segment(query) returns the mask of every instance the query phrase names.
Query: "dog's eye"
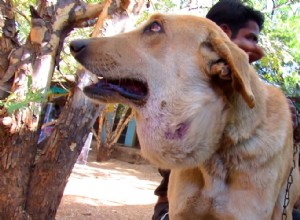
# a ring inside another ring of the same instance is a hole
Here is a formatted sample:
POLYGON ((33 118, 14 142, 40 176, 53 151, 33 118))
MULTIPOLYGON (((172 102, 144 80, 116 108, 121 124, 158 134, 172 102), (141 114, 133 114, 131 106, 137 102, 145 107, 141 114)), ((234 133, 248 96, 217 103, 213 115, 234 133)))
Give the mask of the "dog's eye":
POLYGON ((147 26, 146 27, 144 30, 145 33, 149 33, 151 32, 158 33, 162 32, 162 27, 160 23, 156 21, 153 22, 147 26))

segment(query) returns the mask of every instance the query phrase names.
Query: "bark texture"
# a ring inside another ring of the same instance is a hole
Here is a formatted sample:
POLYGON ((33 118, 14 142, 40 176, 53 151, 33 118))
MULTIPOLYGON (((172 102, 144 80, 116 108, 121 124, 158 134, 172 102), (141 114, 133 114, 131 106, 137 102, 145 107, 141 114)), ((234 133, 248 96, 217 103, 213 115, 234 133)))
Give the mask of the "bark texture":
MULTIPOLYGON (((0 219, 12 220, 33 219, 54 219, 66 183, 85 139, 101 109, 84 98, 79 88, 75 88, 73 94, 70 98, 58 121, 56 128, 43 149, 38 150, 37 141, 40 125, 40 113, 28 108, 15 111, 11 116, 4 109, 0 108, 0 173, 1 177, 0 188, 0 219)), ((26 43, 20 46, 15 40, 16 34, 14 23, 14 5, 8 0, 4 2, 0 0, 1 14, 5 21, 1 26, 3 30, 8 30, 7 34, 3 35, 0 40, 1 51, 0 64, 0 84, 4 83, 14 79, 14 84, 12 90, 16 93, 18 98, 24 98, 26 95, 27 75, 32 77, 31 91, 42 88, 48 89, 55 68, 58 64, 61 50, 65 38, 73 28, 86 26, 87 21, 97 18, 102 11, 102 4, 96 4, 88 5, 76 0, 60 0, 53 4, 46 1, 39 1, 37 10, 31 6, 31 30, 26 43)), ((28 103, 28 107, 43 107, 32 103, 28 103)))
POLYGON ((66 105, 59 118, 55 129, 49 138, 46 144, 39 154, 33 168, 32 178, 30 184, 27 199, 26 210, 33 219, 54 219, 59 204, 63 195, 63 192, 73 167, 79 155, 90 130, 101 110, 99 106, 92 104, 84 95, 78 87, 73 96, 66 105))
MULTIPOLYGON (((104 106, 95 105, 85 98, 81 89, 87 82, 87 74, 79 70, 79 82, 77 87, 73 89, 51 135, 43 145, 38 146, 37 142, 40 126, 41 128, 40 112, 32 109, 43 109, 43 106, 29 101, 27 108, 18 110, 9 115, 5 108, 0 108, 0 174, 1 178, 0 187, 0 219, 10 220, 45 219, 54 219, 58 207, 61 200, 66 183, 86 138, 94 123, 104 106)), ((99 20, 100 24, 96 28, 101 28, 106 19, 117 13, 126 13, 131 4, 130 0, 107 0, 100 4, 87 4, 78 0, 61 0, 53 2, 47 1, 37 1, 38 8, 30 7, 31 17, 31 31, 25 44, 20 46, 17 40, 17 33, 14 20, 15 8, 10 0, 0 0, 0 16, 5 18, 4 23, 0 18, 0 26, 3 30, 3 34, 0 39, 0 86, 8 82, 13 82, 12 90, 17 96, 16 101, 21 100, 28 94, 27 81, 29 75, 32 80, 30 91, 49 88, 54 69, 58 66, 61 52, 65 38, 73 29, 95 24, 95 19, 99 20)), ((143 1, 135 1, 134 4, 142 5, 143 1)), ((101 32, 97 31, 93 35, 97 35, 101 32)))

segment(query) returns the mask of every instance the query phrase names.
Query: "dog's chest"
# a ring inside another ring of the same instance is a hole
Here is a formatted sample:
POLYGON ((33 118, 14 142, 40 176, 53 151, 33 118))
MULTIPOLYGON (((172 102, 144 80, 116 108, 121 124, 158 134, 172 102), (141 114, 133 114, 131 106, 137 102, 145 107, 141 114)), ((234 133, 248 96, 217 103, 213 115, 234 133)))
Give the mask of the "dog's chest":
POLYGON ((221 216, 228 215, 227 205, 228 201, 228 189, 226 185, 221 181, 215 180, 208 185, 200 189, 198 185, 193 183, 187 184, 180 189, 175 193, 169 196, 170 204, 170 210, 174 210, 174 216, 180 216, 184 219, 217 219, 217 216, 221 216))
MULTIPOLYGON (((245 186, 236 181, 236 178, 231 176, 228 171, 221 163, 215 168, 213 173, 208 172, 204 167, 197 168, 189 171, 179 171, 171 172, 169 190, 170 214, 176 216, 182 216, 177 219, 234 219, 234 212, 231 206, 239 206, 239 204, 234 204, 237 199, 232 196, 236 197, 235 189, 239 187, 242 192, 245 186)), ((240 174, 236 173, 233 175, 238 175, 237 179, 244 178, 240 174)))

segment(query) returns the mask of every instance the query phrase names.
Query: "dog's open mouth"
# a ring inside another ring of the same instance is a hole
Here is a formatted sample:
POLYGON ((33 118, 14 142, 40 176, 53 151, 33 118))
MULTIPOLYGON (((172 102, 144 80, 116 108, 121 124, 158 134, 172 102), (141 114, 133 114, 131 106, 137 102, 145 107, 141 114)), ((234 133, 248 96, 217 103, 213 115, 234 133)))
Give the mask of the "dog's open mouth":
POLYGON ((139 105, 145 104, 148 92, 148 88, 147 84, 139 80, 131 79, 125 78, 127 79, 101 79, 96 83, 88 86, 84 88, 84 93, 89 97, 100 101, 109 103, 110 102, 116 102, 125 103, 129 101, 139 105))

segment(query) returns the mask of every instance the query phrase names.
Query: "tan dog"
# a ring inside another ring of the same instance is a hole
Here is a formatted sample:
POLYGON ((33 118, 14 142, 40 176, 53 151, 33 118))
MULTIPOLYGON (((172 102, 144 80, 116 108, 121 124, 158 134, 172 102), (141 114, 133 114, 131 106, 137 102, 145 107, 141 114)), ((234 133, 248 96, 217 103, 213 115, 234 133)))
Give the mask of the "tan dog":
MULTIPOLYGON (((143 155, 154 164, 162 168, 172 169, 170 179, 168 196, 170 205, 170 218, 183 220, 214 219, 258 220, 281 219, 288 176, 293 163, 292 125, 290 112, 286 99, 280 90, 263 83, 248 63, 248 56, 234 44, 230 40, 217 25, 207 19, 186 15, 164 15, 158 14, 151 17, 146 24, 134 31, 112 37, 73 41, 71 45, 72 53, 79 62, 94 74, 105 79, 84 89, 85 94, 93 100, 106 103, 117 102, 128 104, 136 110, 137 131, 143 155)), ((299 171, 297 166, 293 171, 293 183, 289 191, 288 219, 291 219, 292 208, 299 194, 299 171)), ((298 161, 297 154, 294 159, 298 161)))

